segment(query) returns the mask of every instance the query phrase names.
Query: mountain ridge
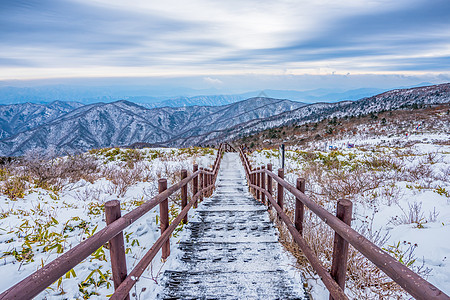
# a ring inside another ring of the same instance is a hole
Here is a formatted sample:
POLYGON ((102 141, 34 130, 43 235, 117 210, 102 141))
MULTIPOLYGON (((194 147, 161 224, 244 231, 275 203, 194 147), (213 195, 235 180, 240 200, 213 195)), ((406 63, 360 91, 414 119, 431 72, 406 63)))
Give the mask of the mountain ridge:
MULTIPOLYGON (((138 104, 125 100, 107 103, 96 103, 87 105, 75 104, 53 103, 54 108, 39 106, 38 114, 33 114, 33 110, 24 115, 22 119, 38 117, 25 128, 23 122, 10 123, 18 125, 9 136, 0 139, 0 155, 9 156, 22 155, 33 148, 55 149, 60 153, 71 153, 95 148, 121 146, 136 144, 148 144, 164 146, 183 146, 213 144, 269 128, 290 124, 300 124, 319 121, 326 118, 350 116, 400 108, 404 105, 442 103, 450 103, 450 83, 409 89, 397 89, 355 101, 345 101, 329 103, 322 102, 309 104, 282 99, 256 97, 222 106, 195 106, 146 108, 138 104), (48 110, 51 114, 45 114, 48 110)), ((7 118, 0 114, 0 119, 5 124, 7 118)), ((19 114, 16 118, 21 119, 19 114)))
MULTIPOLYGON (((362 114, 367 114, 379 111, 397 109, 404 105, 423 104, 446 103, 450 102, 450 83, 445 84, 407 89, 397 89, 382 93, 378 95, 361 99, 357 101, 344 101, 333 103, 319 103, 309 104, 294 110, 283 113, 279 115, 260 120, 256 119, 248 122, 233 130, 225 130, 218 133, 211 133, 202 137, 199 136, 192 140, 185 140, 184 143, 216 143, 222 140, 230 140, 244 134, 250 134, 273 127, 281 126, 294 123, 301 124, 309 122, 318 122, 325 118, 340 117, 362 114), (410 95, 413 93, 419 91, 419 95, 410 95), (400 99, 394 96, 400 96, 400 99)), ((175 142, 168 145, 179 146, 179 143, 175 142)))
POLYGON ((265 98, 254 98, 241 102, 224 106, 206 107, 199 106, 193 107, 182 107, 174 108, 168 107, 152 109, 148 109, 137 104, 124 100, 108 103, 98 103, 82 106, 52 120, 0 140, 0 154, 8 156, 21 155, 32 148, 54 148, 63 153, 70 153, 78 150, 83 151, 93 148, 130 145, 137 142, 162 143, 178 135, 203 134, 207 131, 212 131, 222 124, 238 124, 261 116, 265 117, 270 116, 277 112, 289 110, 304 105, 297 102, 265 98), (265 107, 271 102, 270 109, 265 107))

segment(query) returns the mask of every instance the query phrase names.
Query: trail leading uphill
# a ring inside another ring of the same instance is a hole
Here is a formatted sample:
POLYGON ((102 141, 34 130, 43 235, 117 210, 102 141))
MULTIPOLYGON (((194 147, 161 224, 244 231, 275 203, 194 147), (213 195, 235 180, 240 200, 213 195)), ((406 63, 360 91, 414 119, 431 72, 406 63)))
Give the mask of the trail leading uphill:
POLYGON ((159 295, 159 299, 309 299, 299 278, 295 275, 277 239, 277 233, 270 220, 265 206, 254 199, 247 191, 244 173, 238 155, 234 153, 225 153, 217 181, 217 188, 213 196, 205 200, 199 207, 194 218, 189 223, 186 234, 179 244, 180 254, 176 257, 177 263, 169 270, 165 271, 163 280, 165 287, 163 292, 159 295))

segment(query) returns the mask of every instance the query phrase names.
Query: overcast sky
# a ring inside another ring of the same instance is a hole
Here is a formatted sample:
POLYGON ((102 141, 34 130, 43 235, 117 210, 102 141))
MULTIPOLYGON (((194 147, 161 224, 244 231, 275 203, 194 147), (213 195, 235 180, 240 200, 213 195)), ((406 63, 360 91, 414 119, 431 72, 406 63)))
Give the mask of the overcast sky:
POLYGON ((143 0, 128 1, 114 0, 1 0, 0 5, 0 81, 38 79, 87 77, 150 78, 148 82, 177 78, 196 78, 195 88, 209 88, 228 89, 256 85, 269 88, 294 88, 309 78, 324 78, 331 84, 340 85, 339 81, 350 76, 356 85, 367 87, 374 86, 376 82, 410 84, 426 81, 436 83, 450 81, 450 0, 320 0, 300 1, 231 0, 223 1, 201 0, 186 1, 170 0, 159 1, 143 0), (277 86, 276 82, 291 78, 292 86, 277 86))

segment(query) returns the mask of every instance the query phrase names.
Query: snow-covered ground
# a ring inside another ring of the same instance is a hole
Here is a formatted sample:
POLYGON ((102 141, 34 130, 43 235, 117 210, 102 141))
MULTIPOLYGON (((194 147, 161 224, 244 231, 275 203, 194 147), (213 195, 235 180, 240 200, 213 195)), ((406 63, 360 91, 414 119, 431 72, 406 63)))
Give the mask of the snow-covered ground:
MULTIPOLYGON (((126 213, 157 194, 157 178, 168 178, 168 186, 180 180, 179 173, 182 168, 191 171, 194 163, 204 167, 211 167, 215 158, 216 150, 198 148, 176 149, 153 149, 131 150, 117 149, 94 150, 76 161, 88 161, 96 166, 92 172, 54 179, 51 184, 47 184, 43 175, 38 179, 30 173, 36 165, 35 157, 29 157, 31 166, 7 167, 0 169, 0 254, 0 274, 4 275, 0 285, 1 292, 18 282, 105 226, 104 203, 118 198, 121 202, 122 215, 126 213)), ((36 299, 81 299, 85 298, 102 299, 113 293, 109 251, 102 247, 46 290, 39 295, 36 299)), ((156 207, 130 226, 124 232, 128 270, 131 270, 152 245, 160 235, 158 220, 159 208, 156 207)), ((151 285, 156 285, 162 264, 160 253, 140 279, 146 284, 137 286, 132 292, 136 295, 135 299, 155 288, 151 285)), ((169 201, 171 217, 175 217, 179 210, 179 194, 175 194, 169 201)), ((71 161, 70 157, 54 161, 50 168, 54 167, 52 175, 61 160, 71 161)), ((172 247, 179 239, 179 231, 177 237, 171 239, 172 247)), ((70 173, 77 171, 69 168, 70 173)))
MULTIPOLYGON (((402 135, 382 136, 363 136, 310 144, 303 148, 308 152, 291 145, 286 153, 285 173, 288 181, 294 184, 297 177, 304 177, 307 181, 306 194, 334 214, 337 199, 346 198, 353 202, 353 214, 352 227, 371 239, 393 256, 420 274, 450 296, 450 134, 429 134, 423 133, 406 136, 402 135), (353 148, 348 148, 348 143, 356 144, 353 148), (334 151, 330 150, 330 146, 336 147, 334 151)), ((370 279, 366 283, 365 288, 356 288, 359 278, 347 284, 351 291, 349 295, 354 298, 370 298, 379 299, 381 294, 388 298, 399 296, 406 299, 411 298, 397 289, 390 292, 376 286, 370 287, 370 279)), ((250 153, 250 158, 254 166, 271 163, 276 171, 281 165, 281 159, 278 150, 263 150, 250 153)), ((312 294, 315 299, 326 299, 326 293, 320 280, 313 276, 309 281, 312 294)), ((307 211, 307 221, 317 221, 307 211)), ((288 209, 293 209, 293 199, 289 198, 288 209)), ((329 258, 321 257, 325 264, 329 266, 329 258)), ((375 279, 380 275, 372 274, 375 279)))
MULTIPOLYGON (((450 134, 422 134, 379 136, 359 136, 324 142, 314 142, 301 149, 294 146, 287 148, 285 178, 293 184, 299 175, 307 179, 307 195, 334 214, 337 199, 347 198, 354 202, 352 226, 449 295, 450 269, 450 134), (348 148, 348 143, 356 144, 354 148, 348 148), (330 145, 338 149, 334 151, 329 150, 330 145)), ((1 253, 0 273, 5 274, 0 289, 5 290, 105 226, 103 205, 107 200, 120 199, 123 214, 157 194, 157 178, 167 177, 170 185, 179 180, 179 171, 183 168, 191 171, 193 162, 208 168, 214 161, 215 151, 198 148, 183 149, 152 149, 134 150, 116 149, 91 151, 82 158, 94 162, 95 168, 82 174, 66 175, 56 180, 51 176, 59 166, 58 160, 49 166, 53 173, 37 176, 36 170, 46 173, 34 162, 13 168, 8 167, 0 169, 0 249, 1 253)), ((102 299, 113 293, 108 250, 102 247, 36 298, 41 299, 81 298, 102 299)), ((157 219, 160 210, 156 207, 124 231, 128 270, 132 268, 160 235, 157 219)), ((387 289, 368 285, 388 281, 384 277, 368 272, 374 268, 356 256, 351 256, 351 262, 359 264, 352 271, 357 278, 346 281, 350 297, 357 299, 366 298, 410 298, 397 288, 387 289), (359 281, 366 284, 363 290, 359 281)), ((148 299, 157 292, 161 273, 171 262, 170 258, 165 265, 158 255, 132 291, 136 299, 148 299)), ((274 150, 254 151, 250 156, 254 165, 272 163, 275 170, 281 166, 279 151, 274 150)), ((328 294, 320 279, 305 272, 314 299, 328 299, 328 294)), ((305 234, 313 235, 325 228, 307 211, 305 234)), ((178 212, 179 195, 170 198, 172 217, 178 212)), ((177 252, 175 245, 183 233, 178 232, 176 237, 171 239, 173 254, 177 252)), ((329 245, 318 249, 330 251, 333 239, 327 239, 329 245)), ((293 209, 293 199, 288 197, 287 208, 293 209)), ((321 259, 329 266, 329 256, 323 255, 321 259)), ((66 170, 76 173, 71 167, 66 170)), ((70 162, 71 157, 62 159, 70 162)))

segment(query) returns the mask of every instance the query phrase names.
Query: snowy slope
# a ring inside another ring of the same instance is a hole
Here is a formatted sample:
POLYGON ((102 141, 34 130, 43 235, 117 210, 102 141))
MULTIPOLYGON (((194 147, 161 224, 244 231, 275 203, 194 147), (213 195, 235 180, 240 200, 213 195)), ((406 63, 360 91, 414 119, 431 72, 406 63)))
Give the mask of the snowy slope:
MULTIPOLYGON (((313 200, 334 214, 337 200, 345 197, 353 202, 353 212, 352 227, 446 293, 450 296, 450 264, 449 260, 450 244, 450 133, 444 129, 439 133, 416 132, 406 137, 404 134, 374 135, 368 133, 313 142, 301 147, 290 146, 286 154, 286 179, 294 185, 297 177, 306 178, 307 186, 306 194, 313 200), (333 151, 326 149, 326 144, 337 148, 333 151), (347 148, 348 143, 354 144, 355 148, 347 148)), ((347 287, 350 297, 356 299, 411 299, 396 285, 392 285, 390 280, 359 255, 351 251, 347 287)), ((308 212, 305 218, 305 235, 314 249, 320 249, 320 257, 325 265, 329 266, 331 257, 322 253, 331 254, 331 249, 333 234, 326 225, 308 212)), ((254 166, 272 163, 275 170, 281 166, 279 150, 262 150, 253 152, 250 156, 254 166)), ((313 276, 309 282, 313 295, 319 300, 326 296, 325 288, 318 278, 313 276)), ((287 197, 286 205, 288 210, 292 210, 295 204, 293 197, 287 197)))
MULTIPOLYGON (((167 178, 169 186, 180 180, 180 172, 183 168, 191 172, 193 163, 203 167, 211 167, 215 158, 215 150, 198 148, 178 149, 150 149, 134 150, 117 148, 94 151, 79 157, 65 157, 52 161, 37 161, 38 155, 26 158, 29 162, 19 166, 11 166, 0 169, 0 274, 6 274, 0 284, 0 292, 4 291, 74 246, 105 226, 104 203, 110 200, 121 200, 122 215, 130 211, 157 194, 157 178, 167 178), (20 182, 24 189, 24 194, 14 193, 9 187, 14 183, 20 182), (30 170, 47 165, 50 169, 41 168, 35 177, 30 170), (25 168, 28 177, 20 176, 25 168)), ((109 251, 103 247, 75 267, 71 273, 41 293, 36 299, 84 299, 104 299, 113 292, 109 251)), ((124 230, 125 244, 128 270, 132 269, 138 261, 160 236, 158 217, 160 211, 157 206, 124 230)), ((158 271, 162 265, 160 256, 154 259, 153 268, 143 273, 143 280, 147 280, 146 288, 151 291, 161 275, 158 271)), ((179 212, 178 193, 169 198, 170 216, 172 217, 179 212)), ((175 236, 171 241, 173 249, 178 240, 175 236)), ((174 232, 179 234, 181 226, 174 232)))
POLYGON ((220 132, 212 132, 195 138, 195 142, 203 141, 208 142, 233 139, 237 137, 254 133, 270 128, 293 124, 302 124, 310 122, 316 122, 327 118, 362 115, 379 112, 387 110, 393 110, 408 106, 446 103, 450 103, 450 84, 445 84, 423 87, 390 91, 372 97, 361 99, 355 102, 349 101, 345 101, 334 103, 318 103, 305 106, 277 115, 263 119, 256 119, 239 125, 233 128, 224 130, 220 132))
POLYGON ((28 103, 8 105, 0 105, 0 139, 2 139, 15 134, 29 130, 35 127, 53 120, 77 108, 82 106, 82 104, 75 102, 69 102, 55 101, 48 104, 38 104, 28 103))

